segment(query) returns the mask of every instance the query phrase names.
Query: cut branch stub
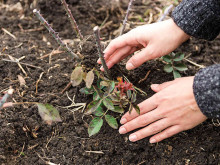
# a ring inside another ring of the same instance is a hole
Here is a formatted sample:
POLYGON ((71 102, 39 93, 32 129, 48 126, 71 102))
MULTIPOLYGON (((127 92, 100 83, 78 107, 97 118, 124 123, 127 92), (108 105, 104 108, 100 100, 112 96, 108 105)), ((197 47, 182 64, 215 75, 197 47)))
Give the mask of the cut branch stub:
POLYGON ((94 33, 96 41, 98 51, 99 55, 99 57, 101 60, 101 62, 105 72, 106 73, 108 78, 111 79, 110 71, 109 70, 106 64, 103 53, 101 46, 100 40, 100 36, 99 27, 97 26, 93 28, 94 33))
POLYGON ((43 17, 40 13, 40 12, 35 9, 34 8, 33 12, 37 17, 43 24, 47 29, 49 32, 54 38, 61 47, 67 52, 72 56, 70 57, 77 59, 77 61, 81 61, 81 57, 80 57, 76 54, 62 41, 57 32, 55 32, 49 24, 43 17))

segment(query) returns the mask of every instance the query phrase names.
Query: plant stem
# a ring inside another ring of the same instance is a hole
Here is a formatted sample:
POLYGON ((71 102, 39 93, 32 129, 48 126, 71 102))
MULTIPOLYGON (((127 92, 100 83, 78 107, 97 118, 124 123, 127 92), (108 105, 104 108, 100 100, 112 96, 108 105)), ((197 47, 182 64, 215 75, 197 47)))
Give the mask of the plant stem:
POLYGON ((95 27, 93 28, 95 29, 93 29, 96 41, 97 47, 99 54, 99 58, 101 59, 102 65, 106 74, 108 75, 106 76, 110 79, 112 79, 110 73, 110 72, 106 64, 103 53, 101 46, 100 39, 100 34, 99 27, 97 26, 95 27))
POLYGON ((122 28, 120 34, 120 36, 123 34, 126 27, 126 25, 128 18, 131 8, 132 4, 134 0, 130 0, 126 13, 126 15, 123 22, 122 28))
POLYGON ((172 4, 166 8, 163 14, 159 19, 158 22, 163 21, 165 18, 171 11, 173 7, 173 4, 172 4))
POLYGON ((47 29, 49 32, 54 38, 61 47, 73 57, 71 58, 76 58, 78 62, 79 61, 82 59, 78 56, 78 55, 73 52, 61 39, 58 35, 58 33, 56 33, 48 23, 42 16, 39 11, 38 12, 35 8, 33 11, 33 12, 37 17, 43 24, 47 29))
POLYGON ((69 18, 73 28, 80 39, 81 40, 83 40, 83 35, 82 35, 80 30, 72 14, 70 9, 69 9, 68 5, 65 0, 61 0, 62 5, 63 3, 64 9, 65 9, 68 16, 68 18, 69 18))

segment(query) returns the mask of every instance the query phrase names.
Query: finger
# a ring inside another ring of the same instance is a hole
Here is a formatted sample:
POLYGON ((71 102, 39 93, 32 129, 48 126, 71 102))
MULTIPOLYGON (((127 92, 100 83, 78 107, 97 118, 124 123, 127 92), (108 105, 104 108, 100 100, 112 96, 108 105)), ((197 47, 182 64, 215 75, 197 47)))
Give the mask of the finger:
POLYGON ((128 53, 132 50, 132 47, 130 46, 126 46, 122 48, 117 50, 118 51, 115 51, 113 55, 112 54, 109 58, 105 58, 106 62, 107 65, 109 69, 115 64, 117 63, 122 59, 129 55, 128 53))
MULTIPOLYGON (((156 94, 154 95, 148 99, 147 99, 141 103, 139 104, 138 105, 140 109, 140 115, 141 115, 150 111, 156 108, 157 108, 158 104, 157 105, 156 99, 157 95, 156 94)), ((139 114, 133 109, 130 114, 128 111, 125 115, 123 115, 120 121, 121 124, 124 124, 129 121, 139 116, 139 114)))
POLYGON ((165 118, 163 119, 162 119, 153 123, 146 127, 134 133, 129 136, 129 140, 133 142, 137 141, 146 137, 150 136, 159 132, 171 126, 171 122, 166 118, 165 118))
POLYGON ((129 32, 125 34, 116 38, 117 39, 112 40, 105 50, 104 49, 105 57, 107 58, 113 54, 117 49, 122 48, 126 46, 135 46, 140 45, 139 41, 138 43, 136 37, 137 36, 133 35, 134 34, 129 32))
POLYGON ((122 126, 120 127, 119 132, 120 134, 124 134, 131 131, 141 127, 144 127, 151 123, 152 123, 160 119, 161 119, 161 117, 158 112, 157 110, 158 109, 154 110, 139 116, 128 122, 122 126))
POLYGON ((171 85, 177 82, 174 80, 173 81, 169 81, 161 84, 153 84, 152 83, 151 88, 154 92, 158 92, 171 85))
POLYGON ((126 65, 126 69, 129 70, 135 69, 136 68, 143 64, 143 63, 147 61, 155 58, 159 56, 158 55, 157 52, 154 52, 155 49, 151 47, 153 46, 147 46, 147 47, 143 49, 138 53, 137 53, 129 59, 129 60, 126 65))
POLYGON ((150 138, 150 143, 154 143, 159 142, 176 134, 184 130, 182 129, 181 129, 179 125, 174 125, 176 126, 172 126, 166 129, 160 133, 157 134, 150 138))
POLYGON ((2 108, 10 107, 14 105, 13 104, 12 102, 6 102, 8 103, 4 103, 2 108))

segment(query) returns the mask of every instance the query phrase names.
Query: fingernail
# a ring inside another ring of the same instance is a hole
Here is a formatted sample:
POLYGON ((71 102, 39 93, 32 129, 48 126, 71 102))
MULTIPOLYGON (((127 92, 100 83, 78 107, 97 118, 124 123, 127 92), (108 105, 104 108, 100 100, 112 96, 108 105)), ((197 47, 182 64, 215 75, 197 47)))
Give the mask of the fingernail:
POLYGON ((156 143, 156 139, 150 139, 150 143, 156 143))
POLYGON ((151 88, 155 88, 154 89, 158 87, 160 85, 158 84, 153 84, 152 83, 151 88))
POLYGON ((126 129, 124 127, 120 127, 119 132, 121 134, 125 134, 126 133, 126 129))
POLYGON ((120 121, 121 124, 125 124, 127 121, 127 119, 126 118, 122 118, 120 121))
POLYGON ((137 136, 135 135, 131 135, 130 134, 129 139, 131 142, 135 142, 137 140, 137 136))
POLYGON ((132 63, 128 63, 126 66, 127 71, 128 70, 130 70, 134 69, 134 67, 132 63))

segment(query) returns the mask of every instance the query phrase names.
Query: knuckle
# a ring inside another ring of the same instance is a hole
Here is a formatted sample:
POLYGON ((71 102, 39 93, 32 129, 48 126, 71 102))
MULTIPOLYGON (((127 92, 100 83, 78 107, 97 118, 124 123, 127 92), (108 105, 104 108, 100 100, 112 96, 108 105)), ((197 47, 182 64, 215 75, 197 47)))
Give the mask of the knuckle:
POLYGON ((151 126, 150 130, 152 134, 153 133, 154 134, 158 132, 159 131, 159 127, 156 125, 152 126, 151 126))
POLYGON ((137 120, 137 124, 141 127, 147 126, 146 125, 146 119, 142 118, 141 118, 137 120))

